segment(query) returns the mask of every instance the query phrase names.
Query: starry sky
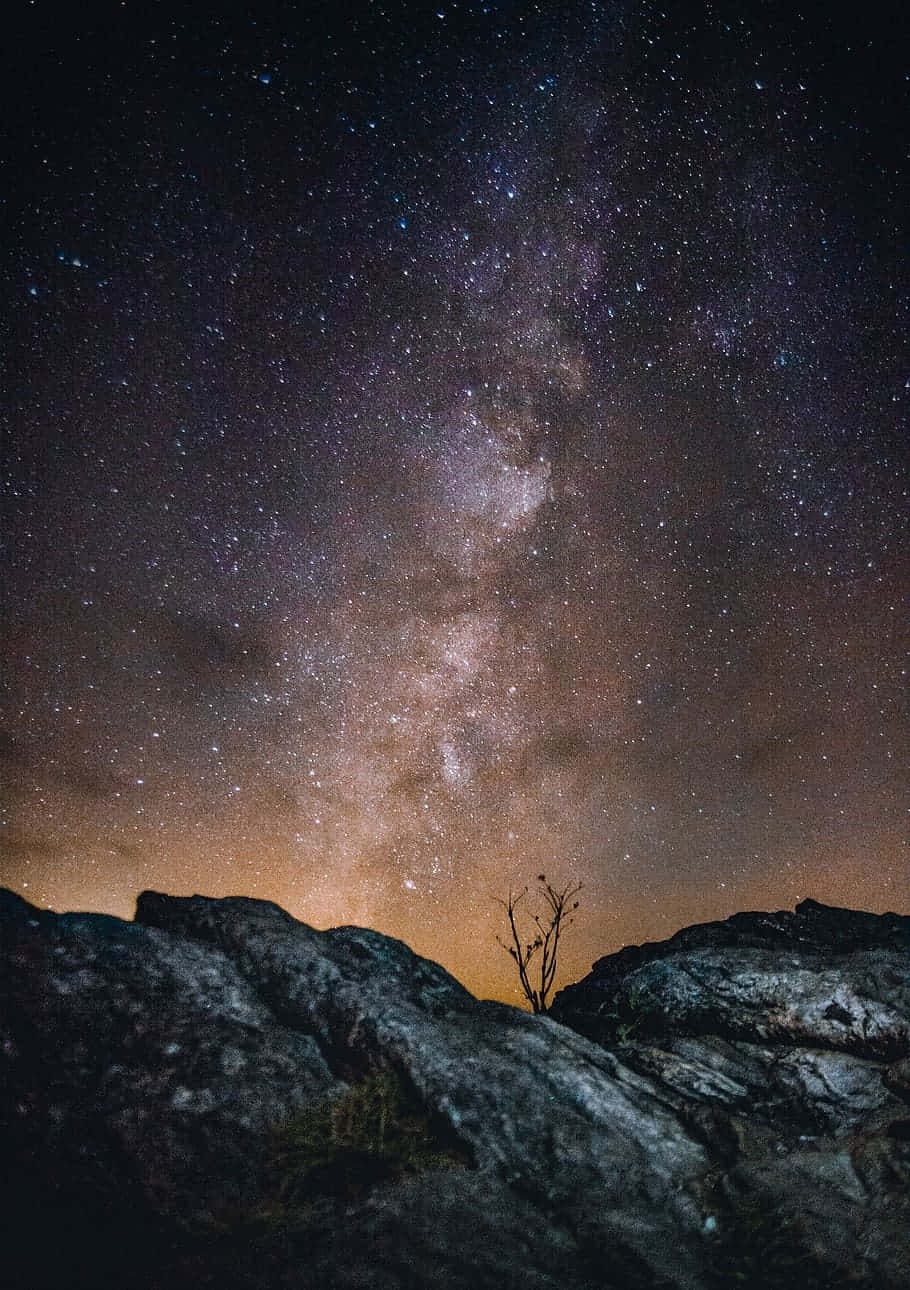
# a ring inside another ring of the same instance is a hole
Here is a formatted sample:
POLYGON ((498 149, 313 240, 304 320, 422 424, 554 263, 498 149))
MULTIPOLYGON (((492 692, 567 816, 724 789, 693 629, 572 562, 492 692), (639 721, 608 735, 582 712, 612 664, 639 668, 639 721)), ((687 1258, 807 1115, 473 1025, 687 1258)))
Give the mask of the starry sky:
POLYGON ((56 4, 22 1, 4 21, 0 288, 3 367, 2 880, 38 904, 131 915, 140 889, 268 897, 317 927, 356 922, 402 938, 478 991, 517 1002, 496 899, 538 875, 584 883, 576 925, 565 935, 562 981, 578 978, 599 954, 745 908, 783 908, 802 898, 910 913, 904 798, 907 505, 904 226, 898 7, 792 4, 514 3, 503 0, 392 4, 56 4))

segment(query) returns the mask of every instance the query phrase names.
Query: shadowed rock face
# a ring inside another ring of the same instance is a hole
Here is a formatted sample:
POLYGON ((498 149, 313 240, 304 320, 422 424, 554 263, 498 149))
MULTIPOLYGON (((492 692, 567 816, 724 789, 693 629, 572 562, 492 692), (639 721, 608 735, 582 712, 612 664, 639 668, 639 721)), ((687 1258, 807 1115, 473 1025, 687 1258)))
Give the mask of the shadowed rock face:
POLYGON ((133 924, 99 915, 53 915, 0 892, 0 1127, 13 1159, 2 1210, 12 1216, 6 1285, 37 1290, 44 1286, 376 1287, 670 1288, 704 1290, 729 1284, 782 1285, 797 1266, 801 1285, 905 1285, 908 1169, 908 921, 802 906, 794 914, 748 915, 687 933, 601 961, 587 981, 557 997, 558 1022, 473 998, 441 968, 377 933, 351 927, 317 932, 265 901, 142 894, 133 924), (293 1213, 275 1203, 275 1128, 304 1108, 336 1098, 379 1071, 394 1071, 467 1166, 426 1171, 313 1198, 293 1213), (820 1241, 825 1216, 844 1212, 844 1231, 820 1241), (833 930, 840 914, 858 930, 850 947, 833 930))

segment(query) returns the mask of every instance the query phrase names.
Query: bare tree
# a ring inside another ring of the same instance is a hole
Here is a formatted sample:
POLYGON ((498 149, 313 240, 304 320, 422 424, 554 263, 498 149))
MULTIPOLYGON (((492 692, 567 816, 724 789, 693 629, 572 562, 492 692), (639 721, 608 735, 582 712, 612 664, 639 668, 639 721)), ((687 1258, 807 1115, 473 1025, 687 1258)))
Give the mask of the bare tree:
POLYGON ((556 972, 559 943, 563 930, 572 923, 579 903, 575 898, 582 888, 581 882, 570 882, 560 889, 549 883, 543 873, 538 878, 538 893, 542 906, 540 912, 531 912, 525 920, 525 932, 519 925, 517 909, 528 893, 527 886, 516 896, 510 889, 508 899, 498 901, 506 909, 511 935, 511 944, 497 935, 497 941, 509 954, 516 964, 523 993, 535 1014, 546 1013, 556 972), (532 970, 531 965, 536 956, 538 960, 532 970))

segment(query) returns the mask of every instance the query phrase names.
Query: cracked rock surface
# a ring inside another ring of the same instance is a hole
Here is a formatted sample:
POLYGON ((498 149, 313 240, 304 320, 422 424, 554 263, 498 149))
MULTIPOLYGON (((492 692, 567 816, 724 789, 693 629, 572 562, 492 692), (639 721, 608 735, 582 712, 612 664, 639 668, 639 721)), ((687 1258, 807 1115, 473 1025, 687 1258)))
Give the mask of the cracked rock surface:
POLYGON ((773 1212, 781 1225, 798 1232, 810 1253, 837 1270, 846 1285, 867 1277, 873 1285, 910 1285, 910 1080, 910 918, 831 908, 807 899, 793 911, 737 914, 726 921, 687 928, 665 942, 629 947, 596 963, 589 976, 556 996, 550 1015, 617 1053, 624 1063, 650 1078, 687 1123, 705 1125, 705 1142, 725 1167, 717 1189, 733 1209, 773 1212))
POLYGON ((709 1290, 728 1284, 783 1285, 796 1267, 802 1287, 851 1285, 897 1290, 908 1283, 910 1109, 907 1090, 910 920, 800 906, 795 914, 745 915, 603 960, 543 1018, 474 998, 439 966, 416 956, 401 943, 357 927, 318 932, 264 901, 142 894, 133 923, 99 915, 48 913, 4 892, 0 896, 0 1128, 9 1147, 3 1285, 20 1290, 65 1287, 317 1287, 496 1287, 709 1290), (315 1196, 292 1212, 275 1201, 276 1129, 328 1101, 337 1106, 378 1072, 394 1072, 427 1121, 459 1150, 460 1167, 440 1164, 315 1196))

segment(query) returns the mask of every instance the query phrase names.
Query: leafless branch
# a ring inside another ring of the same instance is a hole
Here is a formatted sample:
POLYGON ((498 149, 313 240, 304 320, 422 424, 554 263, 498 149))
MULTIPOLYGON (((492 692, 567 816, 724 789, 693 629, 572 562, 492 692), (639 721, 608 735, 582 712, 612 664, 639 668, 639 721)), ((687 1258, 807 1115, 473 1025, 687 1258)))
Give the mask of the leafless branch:
POLYGON ((529 917, 532 930, 522 933, 516 909, 529 892, 527 886, 516 895, 510 889, 508 899, 498 901, 506 910, 511 936, 511 944, 497 935, 497 941, 510 955, 516 964, 523 993, 535 1014, 546 1013, 556 974, 559 944, 562 933, 574 920, 574 913, 580 903, 576 898, 582 887, 581 882, 571 882, 560 888, 555 888, 542 873, 538 878, 538 895, 544 908, 539 912, 532 912, 529 917), (539 955, 539 973, 533 979, 529 968, 532 960, 539 955))

